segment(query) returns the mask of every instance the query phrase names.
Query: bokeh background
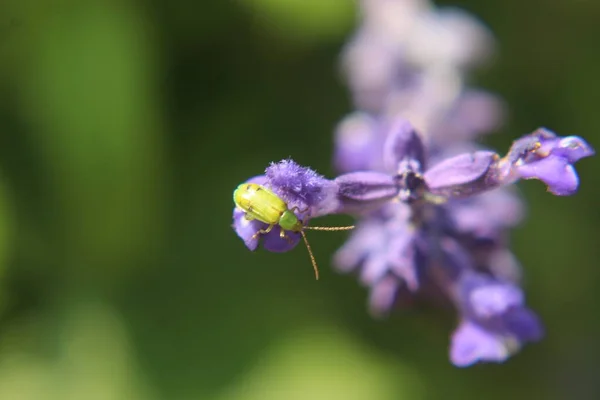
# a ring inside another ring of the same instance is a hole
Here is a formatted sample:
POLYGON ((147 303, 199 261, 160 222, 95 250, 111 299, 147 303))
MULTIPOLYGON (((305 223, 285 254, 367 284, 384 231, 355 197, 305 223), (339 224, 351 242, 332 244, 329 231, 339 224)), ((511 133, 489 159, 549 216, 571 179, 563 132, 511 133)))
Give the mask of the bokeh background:
MULTIPOLYGON (((287 254, 249 253, 231 229, 232 191, 238 183, 261 172, 269 162, 290 157, 331 177, 332 132, 336 122, 352 108, 338 68, 338 53, 355 26, 355 6, 350 0, 81 1, 3 0, 0 4, 0 400, 88 399, 213 399, 217 400, 326 399, 585 399, 600 398, 600 271, 598 267, 600 164, 593 158, 578 163, 582 185, 578 195, 568 198, 552 197, 538 181, 518 184, 528 201, 528 219, 513 235, 514 249, 524 266, 529 304, 543 316, 548 336, 503 364, 457 369, 448 362, 448 340, 455 323, 452 315, 424 307, 396 311, 388 320, 374 320, 366 313, 366 292, 353 277, 335 274, 328 261, 346 234, 310 234, 323 279, 315 283, 306 251, 300 247, 287 254)), ((600 49, 600 2, 580 0, 452 1, 483 19, 498 37, 499 55, 492 65, 478 73, 473 82, 504 96, 512 116, 502 131, 484 141, 503 153, 515 138, 542 125, 565 135, 578 133, 600 148, 600 49)), ((324 223, 351 222, 333 218, 324 223)))

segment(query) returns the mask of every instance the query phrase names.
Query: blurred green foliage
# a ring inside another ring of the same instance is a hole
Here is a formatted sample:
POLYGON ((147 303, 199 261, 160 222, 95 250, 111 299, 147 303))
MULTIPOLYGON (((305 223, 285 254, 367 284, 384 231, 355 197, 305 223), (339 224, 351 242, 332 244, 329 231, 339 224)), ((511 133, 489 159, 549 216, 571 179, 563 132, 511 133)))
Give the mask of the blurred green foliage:
MULTIPOLYGON (((4 0, 0 5, 0 399, 297 399, 564 398, 591 399, 600 396, 600 335, 598 249, 600 168, 593 158, 577 165, 583 183, 579 194, 571 198, 552 198, 539 183, 521 184, 529 205, 529 220, 514 233, 514 248, 524 267, 529 301, 547 323, 548 337, 502 365, 483 365, 460 371, 447 362, 448 337, 454 323, 450 314, 419 308, 396 312, 388 321, 374 321, 365 313, 365 292, 352 277, 336 275, 326 263, 345 235, 315 233, 311 239, 324 276, 315 284, 308 257, 302 248, 286 254, 249 253, 231 229, 232 191, 239 182, 260 173, 269 162, 291 156, 331 177, 332 128, 351 107, 337 68, 337 54, 353 27, 353 5, 351 1, 241 0, 236 2, 4 0)), ((466 0, 451 2, 480 16, 498 36, 500 55, 494 65, 478 74, 477 83, 506 97, 513 117, 502 133, 484 140, 502 150, 516 137, 543 125, 563 134, 580 134, 599 148, 600 122, 596 112, 600 90, 598 49, 600 2, 567 0, 483 2, 466 0)))

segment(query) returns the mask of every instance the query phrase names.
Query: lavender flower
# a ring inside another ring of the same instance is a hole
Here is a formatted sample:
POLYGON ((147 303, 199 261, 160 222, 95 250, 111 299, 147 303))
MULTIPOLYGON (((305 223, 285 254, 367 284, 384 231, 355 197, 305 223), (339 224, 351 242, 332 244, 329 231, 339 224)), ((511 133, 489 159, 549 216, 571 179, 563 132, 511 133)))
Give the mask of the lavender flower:
POLYGON ((493 52, 493 39, 491 33, 476 19, 465 12, 454 8, 436 8, 428 0, 360 0, 361 25, 342 52, 342 68, 358 109, 373 115, 400 116, 410 120, 415 127, 428 136, 423 138, 428 142, 431 137, 440 145, 456 139, 468 139, 474 136, 497 128, 502 121, 503 104, 496 96, 483 91, 467 88, 464 84, 466 72, 488 60, 493 52))
POLYGON ((515 284, 479 273, 465 272, 455 285, 453 294, 457 305, 461 313, 462 319, 459 326, 453 335, 450 356, 453 363, 458 366, 466 366, 482 360, 502 362, 519 349, 522 343, 540 340, 543 334, 542 328, 537 316, 530 310, 524 306, 524 297, 522 292, 515 284))
MULTIPOLYGON (((493 43, 491 35, 483 25, 466 13, 453 9, 437 9, 427 0, 360 0, 361 25, 342 53, 342 67, 357 109, 342 120, 336 129, 334 163, 341 175, 333 179, 327 179, 289 159, 270 165, 262 175, 249 180, 269 187, 291 207, 305 211, 297 216, 307 225, 310 219, 330 214, 350 214, 358 219, 356 228, 334 257, 334 263, 341 272, 356 272, 362 284, 370 287, 369 308, 374 316, 385 316, 399 301, 418 297, 449 302, 457 310, 459 324, 451 339, 450 358, 455 366, 467 366, 479 362, 503 362, 526 343, 540 340, 543 335, 542 325, 535 313, 526 306, 524 294, 519 285, 522 270, 508 245, 509 230, 520 222, 524 207, 511 186, 519 180, 537 179, 543 182, 551 194, 562 196, 573 195, 580 184, 573 163, 595 154, 590 145, 578 136, 560 137, 544 127, 517 139, 504 156, 471 142, 477 136, 495 130, 502 122, 505 112, 503 103, 496 95, 465 86, 470 70, 488 59, 493 43)), ((289 240, 281 239, 279 227, 257 237, 255 233, 268 226, 260 221, 247 221, 243 210, 235 208, 233 228, 250 250, 255 250, 261 241, 266 250, 276 252, 289 251, 299 242, 299 235, 289 232, 289 240)))
POLYGON ((560 138, 546 130, 541 129, 516 141, 504 158, 490 150, 458 155, 442 161, 428 169, 423 168, 428 164, 418 134, 405 122, 388 132, 385 146, 388 171, 396 177, 400 204, 390 204, 361 220, 351 239, 336 253, 335 262, 342 271, 360 270, 361 282, 371 287, 370 310, 377 315, 387 314, 399 292, 408 291, 414 294, 421 292, 450 300, 460 313, 462 322, 452 341, 451 359, 458 366, 468 365, 477 361, 503 361, 523 343, 540 339, 542 330, 536 316, 524 306, 522 294, 516 285, 520 274, 514 258, 507 247, 507 229, 518 222, 521 212, 519 204, 509 193, 498 189, 522 178, 543 180, 548 186, 550 191, 559 195, 571 194, 577 189, 577 177, 571 164, 594 153, 591 147, 578 137, 560 138), (478 312, 494 304, 498 305, 495 312, 478 312))
POLYGON ((374 314, 385 314, 400 294, 422 292, 442 296, 453 302, 463 321, 453 337, 451 359, 457 365, 467 365, 479 361, 502 361, 525 342, 540 339, 541 329, 536 317, 524 307, 522 294, 516 285, 521 275, 519 265, 507 246, 508 229, 518 224, 522 214, 521 202, 507 186, 521 179, 540 179, 554 195, 572 195, 579 183, 572 163, 593 154, 591 147, 579 137, 559 137, 543 128, 516 141, 504 157, 468 142, 478 135, 492 131, 502 123, 505 107, 495 95, 464 86, 469 69, 488 58, 492 37, 486 29, 466 13, 435 8, 427 0, 362 0, 363 23, 342 55, 344 70, 357 107, 362 110, 343 119, 336 132, 335 164, 342 173, 366 168, 396 175, 400 204, 388 204, 360 219, 358 228, 336 255, 336 263, 342 271, 359 270, 362 282, 371 287, 370 308, 374 314), (494 315, 483 318, 477 303, 486 301, 486 296, 508 305, 494 315), (407 118, 422 134, 418 143, 405 123, 400 117, 407 118), (378 55, 378 68, 367 69, 373 53, 378 55), (521 318, 518 330, 512 319, 516 314, 521 318), (474 291, 472 282, 478 282, 479 288, 474 291), (492 290, 497 287, 512 289, 492 290))
MULTIPOLYGON (((427 169, 426 149, 417 133, 407 121, 400 120, 387 124, 391 128, 383 147, 383 162, 389 173, 371 171, 353 172, 329 180, 290 160, 285 160, 267 167, 265 175, 251 180, 266 185, 292 205, 308 209, 305 218, 337 213, 362 215, 356 231, 336 255, 335 262, 342 271, 360 270, 361 282, 371 287, 371 311, 378 315, 388 313, 399 292, 416 294, 421 292, 451 301, 460 314, 461 323, 452 340, 451 358, 455 365, 464 366, 479 361, 503 361, 525 342, 539 340, 542 328, 535 314, 525 307, 523 294, 518 286, 515 262, 506 244, 506 229, 518 221, 519 208, 511 203, 511 197, 490 198, 491 191, 513 183, 520 178, 539 179, 547 183, 551 191, 561 195, 575 192, 577 179, 572 164, 582 158, 593 154, 593 150, 582 139, 575 137, 560 138, 546 130, 539 130, 516 141, 504 158, 492 151, 481 151, 452 157, 427 169), (499 215, 491 209, 503 210, 506 215, 499 215), (550 164, 553 168, 535 168, 540 165, 550 164)), ((249 248, 254 251, 258 244, 251 237, 266 224, 245 220, 242 210, 236 209, 234 213, 234 228, 249 248)), ((264 235, 264 248, 270 251, 288 251, 298 243, 298 237, 288 243, 274 230, 264 235)))
MULTIPOLYGON (((343 213, 360 213, 392 199, 397 195, 397 187, 392 176, 375 172, 359 172, 343 175, 334 180, 329 180, 310 169, 299 165, 291 160, 283 160, 278 163, 273 163, 265 170, 265 174, 251 178, 245 183, 255 183, 267 187, 287 203, 288 209, 296 208, 303 211, 297 215, 305 225, 313 218, 328 214, 343 213)), ((268 224, 255 219, 247 220, 245 211, 235 206, 233 214, 233 227, 239 237, 243 239, 246 246, 252 251, 256 250, 261 239, 266 250, 274 252, 287 252, 297 245, 300 239, 300 233, 287 232, 288 239, 280 237, 281 227, 276 227, 269 232, 258 237, 256 233, 267 228, 268 224)))

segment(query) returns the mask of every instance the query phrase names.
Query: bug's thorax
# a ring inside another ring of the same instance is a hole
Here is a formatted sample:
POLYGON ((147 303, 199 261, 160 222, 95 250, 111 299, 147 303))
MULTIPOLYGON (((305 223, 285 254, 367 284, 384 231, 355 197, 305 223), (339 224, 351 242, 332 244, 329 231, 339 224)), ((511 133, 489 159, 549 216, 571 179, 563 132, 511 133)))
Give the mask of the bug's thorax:
POLYGON ((289 210, 284 211, 281 216, 279 221, 279 225, 280 225, 282 229, 287 230, 298 232, 304 229, 303 223, 297 217, 293 212, 289 210))

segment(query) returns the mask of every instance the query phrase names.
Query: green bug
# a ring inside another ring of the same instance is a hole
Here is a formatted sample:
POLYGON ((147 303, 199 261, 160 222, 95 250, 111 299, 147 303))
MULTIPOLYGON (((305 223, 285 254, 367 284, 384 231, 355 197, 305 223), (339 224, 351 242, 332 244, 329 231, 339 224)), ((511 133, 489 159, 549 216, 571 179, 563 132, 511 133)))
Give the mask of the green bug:
POLYGON ((318 281, 319 273, 315 258, 305 234, 304 230, 309 229, 327 231, 334 231, 349 230, 354 228, 354 226, 335 227, 309 227, 301 220, 296 216, 295 212, 305 213, 309 209, 301 210, 297 207, 289 208, 286 202, 273 192, 264 186, 253 183, 245 183, 239 185, 234 192, 233 198, 235 205, 245 212, 245 218, 250 221, 254 219, 269 225, 266 229, 261 229, 253 235, 253 239, 257 238, 260 234, 267 234, 276 226, 281 227, 280 238, 289 240, 286 231, 297 232, 301 234, 307 248, 315 272, 315 276, 318 281))

